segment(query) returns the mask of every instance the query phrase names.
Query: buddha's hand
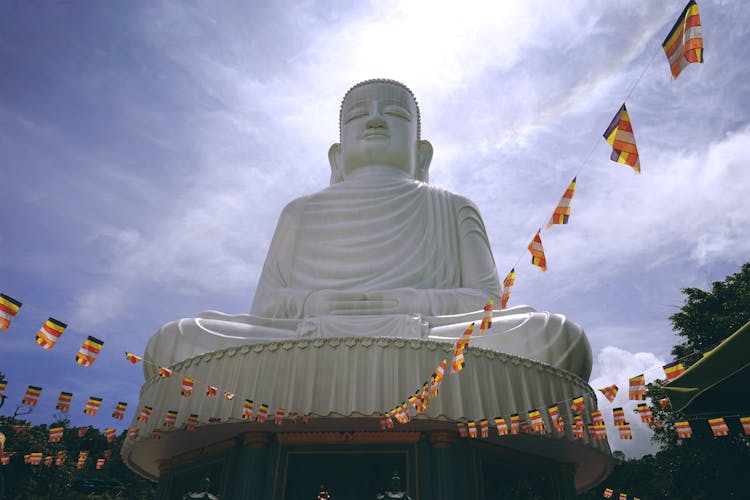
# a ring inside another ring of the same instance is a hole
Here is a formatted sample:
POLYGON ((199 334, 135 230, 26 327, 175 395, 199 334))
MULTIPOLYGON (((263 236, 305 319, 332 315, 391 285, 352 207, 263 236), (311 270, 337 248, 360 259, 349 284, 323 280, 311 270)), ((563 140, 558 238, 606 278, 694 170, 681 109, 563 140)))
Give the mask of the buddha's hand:
POLYGON ((304 317, 326 315, 371 315, 390 314, 414 312, 417 295, 417 291, 413 289, 396 289, 382 292, 366 292, 327 290, 315 291, 308 296, 303 307, 304 317))

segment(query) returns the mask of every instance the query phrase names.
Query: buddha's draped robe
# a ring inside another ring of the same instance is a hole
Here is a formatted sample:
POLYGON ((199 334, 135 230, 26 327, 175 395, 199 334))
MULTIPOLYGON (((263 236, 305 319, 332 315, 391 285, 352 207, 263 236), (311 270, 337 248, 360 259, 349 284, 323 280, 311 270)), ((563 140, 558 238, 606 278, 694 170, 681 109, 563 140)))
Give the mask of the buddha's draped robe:
MULTIPOLYGON (((292 201, 282 212, 260 279, 250 315, 231 315, 210 311, 193 318, 168 323, 150 339, 145 355, 154 365, 144 366, 147 376, 153 374, 155 364, 165 366, 192 356, 232 346, 305 337, 388 336, 425 338, 455 342, 470 322, 481 320, 482 308, 490 297, 499 304, 499 280, 481 217, 471 201, 428 184, 390 175, 354 176, 319 193, 292 201), (417 290, 415 309, 394 314, 362 315, 337 314, 305 315, 305 302, 316 291, 325 290, 365 292, 398 291, 417 290)), ((471 345, 519 355, 566 369, 588 379, 591 366, 591 349, 581 328, 560 315, 536 312, 529 307, 520 307, 494 312, 493 329, 474 339, 471 345)))

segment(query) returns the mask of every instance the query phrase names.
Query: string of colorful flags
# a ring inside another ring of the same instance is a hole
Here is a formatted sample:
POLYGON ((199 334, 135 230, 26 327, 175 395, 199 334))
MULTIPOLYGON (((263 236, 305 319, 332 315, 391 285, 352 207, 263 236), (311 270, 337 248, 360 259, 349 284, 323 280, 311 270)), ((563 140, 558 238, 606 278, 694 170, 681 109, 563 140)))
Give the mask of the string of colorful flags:
MULTIPOLYGON (((609 499, 613 499, 614 490, 610 488, 605 488, 604 492, 603 493, 603 498, 609 499)), ((618 500, 628 500, 628 494, 625 492, 620 492, 618 496, 618 500)), ((639 497, 633 497, 632 500, 640 500, 639 497)))
MULTIPOLYGON (((702 28, 698 6, 694 0, 690 0, 678 18, 667 36, 660 45, 665 54, 675 81, 689 63, 704 63, 702 28)), ((603 134, 603 138, 612 148, 610 160, 629 166, 637 173, 641 172, 640 160, 632 124, 624 101, 603 134)), ((550 229, 554 225, 568 225, 571 213, 571 204, 574 194, 579 173, 589 160, 588 156, 581 165, 556 206, 545 228, 550 229)), ((531 264, 540 268, 543 272, 547 270, 547 261, 541 237, 542 228, 540 226, 527 247, 531 255, 531 264)), ((503 281, 502 290, 501 310, 506 308, 516 277, 516 268, 522 257, 522 253, 503 281)), ((640 82, 640 77, 630 90, 625 100, 626 101, 640 82)))

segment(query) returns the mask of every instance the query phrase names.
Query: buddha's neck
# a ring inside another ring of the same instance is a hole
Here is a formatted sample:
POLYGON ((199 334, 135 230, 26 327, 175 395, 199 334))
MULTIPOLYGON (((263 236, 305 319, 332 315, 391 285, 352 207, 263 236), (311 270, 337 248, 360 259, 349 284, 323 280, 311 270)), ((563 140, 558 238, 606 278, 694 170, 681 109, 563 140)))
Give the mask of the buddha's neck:
POLYGON ((382 176, 404 178, 410 179, 411 177, 405 170, 389 165, 369 165, 367 166, 360 167, 346 174, 345 175, 345 180, 355 179, 372 176, 382 176))

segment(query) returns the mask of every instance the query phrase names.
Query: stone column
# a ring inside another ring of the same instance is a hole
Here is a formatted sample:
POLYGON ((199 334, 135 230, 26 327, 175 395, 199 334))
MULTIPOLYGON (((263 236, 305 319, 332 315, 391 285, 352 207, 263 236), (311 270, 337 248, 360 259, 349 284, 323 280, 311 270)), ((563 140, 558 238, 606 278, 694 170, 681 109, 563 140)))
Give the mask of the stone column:
POLYGON ((273 467, 274 464, 269 463, 269 447, 273 439, 272 433, 262 432, 248 432, 241 435, 238 439, 238 448, 229 475, 228 497, 249 500, 262 500, 271 497, 272 491, 265 492, 267 467, 273 467))

